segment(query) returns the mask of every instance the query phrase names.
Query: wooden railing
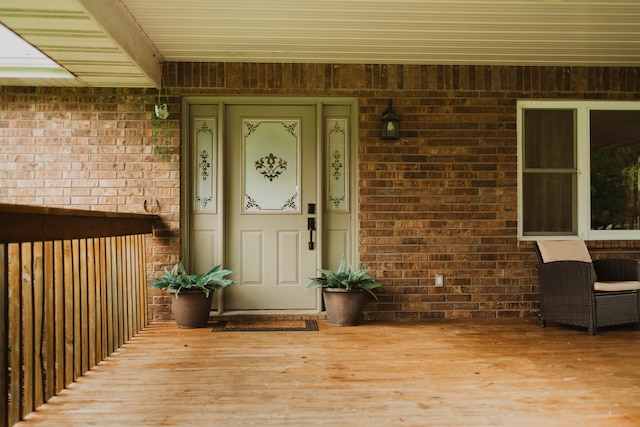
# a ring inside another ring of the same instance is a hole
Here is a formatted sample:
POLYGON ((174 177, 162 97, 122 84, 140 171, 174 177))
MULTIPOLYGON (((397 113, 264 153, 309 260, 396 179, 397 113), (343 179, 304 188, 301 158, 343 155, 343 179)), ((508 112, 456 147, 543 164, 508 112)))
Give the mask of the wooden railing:
POLYGON ((0 393, 0 426, 10 426, 22 419, 112 353, 146 326, 146 289, 145 234, 152 232, 153 215, 109 213, 0 204, 0 359, 0 393))

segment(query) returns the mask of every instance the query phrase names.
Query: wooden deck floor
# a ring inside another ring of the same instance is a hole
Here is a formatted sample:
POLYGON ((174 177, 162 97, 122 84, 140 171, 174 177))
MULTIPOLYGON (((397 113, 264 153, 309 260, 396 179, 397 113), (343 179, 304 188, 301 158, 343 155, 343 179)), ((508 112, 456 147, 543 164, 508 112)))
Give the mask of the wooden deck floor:
POLYGON ((607 329, 590 338, 584 330, 551 325, 541 330, 534 319, 500 321, 430 321, 422 323, 369 323, 356 327, 338 328, 321 321, 317 332, 211 332, 211 328, 181 331, 171 323, 154 323, 75 384, 17 425, 22 426, 464 426, 640 426, 640 332, 630 328, 607 329))

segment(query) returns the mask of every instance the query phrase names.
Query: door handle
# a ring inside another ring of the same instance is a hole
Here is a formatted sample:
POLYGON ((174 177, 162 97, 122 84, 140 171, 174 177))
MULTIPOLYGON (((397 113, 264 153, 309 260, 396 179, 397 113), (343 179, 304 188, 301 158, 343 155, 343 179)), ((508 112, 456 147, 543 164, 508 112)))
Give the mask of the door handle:
POLYGON ((307 222, 307 227, 309 231, 309 239, 308 246, 309 250, 314 250, 313 232, 316 228, 315 219, 316 218, 310 217, 307 222))

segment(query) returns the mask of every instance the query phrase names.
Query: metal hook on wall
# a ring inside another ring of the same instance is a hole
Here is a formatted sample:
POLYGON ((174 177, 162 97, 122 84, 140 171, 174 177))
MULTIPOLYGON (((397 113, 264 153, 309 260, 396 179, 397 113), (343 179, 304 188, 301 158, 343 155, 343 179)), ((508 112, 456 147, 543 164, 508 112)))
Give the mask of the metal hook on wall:
POLYGON ((152 206, 150 208, 146 199, 144 200, 143 207, 144 211, 151 214, 155 214, 159 211, 160 205, 158 200, 154 197, 151 201, 152 206))

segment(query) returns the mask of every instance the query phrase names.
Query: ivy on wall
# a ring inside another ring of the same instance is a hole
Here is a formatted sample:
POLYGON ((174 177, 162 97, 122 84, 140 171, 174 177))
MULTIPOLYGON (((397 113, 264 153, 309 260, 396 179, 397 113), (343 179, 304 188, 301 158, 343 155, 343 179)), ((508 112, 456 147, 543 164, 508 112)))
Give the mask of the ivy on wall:
POLYGON ((173 153, 172 136, 172 122, 170 118, 171 113, 169 104, 159 102, 154 105, 153 122, 152 126, 153 130, 154 150, 154 155, 164 161, 169 161, 173 153))

